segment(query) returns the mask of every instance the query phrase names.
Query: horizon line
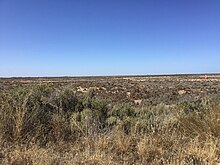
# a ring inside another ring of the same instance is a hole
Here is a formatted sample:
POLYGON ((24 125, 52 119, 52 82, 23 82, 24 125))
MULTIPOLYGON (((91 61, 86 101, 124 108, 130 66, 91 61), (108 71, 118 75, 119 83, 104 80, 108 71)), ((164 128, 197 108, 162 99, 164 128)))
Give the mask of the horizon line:
POLYGON ((53 76, 0 76, 0 79, 11 79, 28 78, 83 78, 100 77, 147 77, 154 76, 152 77, 161 76, 185 76, 208 75, 220 75, 220 72, 216 73, 174 73, 168 74, 170 73, 160 74, 126 74, 106 75, 71 75, 53 76))

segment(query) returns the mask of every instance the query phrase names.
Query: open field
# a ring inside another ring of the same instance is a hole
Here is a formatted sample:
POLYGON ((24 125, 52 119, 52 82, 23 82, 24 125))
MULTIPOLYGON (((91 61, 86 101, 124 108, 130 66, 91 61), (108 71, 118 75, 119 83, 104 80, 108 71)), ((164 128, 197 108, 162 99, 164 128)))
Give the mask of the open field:
POLYGON ((156 104, 162 102, 169 104, 174 103, 185 100, 190 100, 195 99, 206 96, 213 96, 217 95, 220 91, 220 75, 208 75, 208 79, 205 79, 205 75, 180 75, 176 76, 139 76, 131 77, 133 76, 123 77, 80 77, 70 78, 66 77, 62 78, 18 78, 0 79, 1 84, 0 88, 10 88, 13 86, 32 86, 32 85, 45 83, 50 84, 58 88, 61 88, 66 86, 74 89, 79 92, 83 93, 87 92, 91 88, 95 88, 97 95, 107 98, 109 98, 114 101, 128 101, 141 100, 145 103, 151 102, 156 104))
POLYGON ((46 78, 4 78, 0 79, 0 164, 22 165, 35 164, 43 165, 74 164, 151 164, 158 164, 162 165, 169 164, 220 164, 220 75, 177 75, 155 76, 81 77, 46 78))

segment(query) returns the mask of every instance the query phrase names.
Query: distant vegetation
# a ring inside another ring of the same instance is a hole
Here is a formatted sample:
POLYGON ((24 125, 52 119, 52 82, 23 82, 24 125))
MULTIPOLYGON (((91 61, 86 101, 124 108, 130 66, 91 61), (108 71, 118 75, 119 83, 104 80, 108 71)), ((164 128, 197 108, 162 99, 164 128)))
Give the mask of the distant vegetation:
POLYGON ((94 165, 99 164, 158 164, 162 165, 171 164, 216 164, 220 163, 220 98, 216 97, 209 98, 205 97, 199 99, 195 101, 185 101, 170 105, 166 105, 162 103, 155 105, 147 105, 139 106, 129 103, 121 103, 113 102, 109 99, 98 97, 93 88, 81 95, 77 95, 74 88, 69 87, 57 88, 51 85, 45 84, 40 84, 27 87, 17 87, 5 90, 3 88, 0 93, 0 163, 6 165, 30 165, 35 164, 39 165, 78 164, 94 165))

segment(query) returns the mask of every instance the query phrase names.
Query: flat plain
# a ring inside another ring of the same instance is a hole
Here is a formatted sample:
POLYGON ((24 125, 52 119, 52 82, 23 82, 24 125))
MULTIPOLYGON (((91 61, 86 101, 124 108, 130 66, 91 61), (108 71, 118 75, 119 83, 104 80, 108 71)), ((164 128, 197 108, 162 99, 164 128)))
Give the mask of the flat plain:
POLYGON ((220 164, 220 75, 216 74, 209 75, 172 75, 150 76, 127 76, 95 77, 77 77, 3 78, 0 79, 0 164, 25 165, 80 164, 90 165, 103 164, 188 164, 220 164))
POLYGON ((69 87, 73 88, 79 93, 83 93, 87 92, 90 88, 94 88, 97 95, 111 100, 117 102, 133 102, 136 100, 142 100, 142 103, 150 103, 157 104, 163 102, 169 104, 176 103, 180 101, 194 100, 206 96, 211 97, 220 94, 220 75, 216 74, 217 75, 181 75, 147 76, 132 76, 92 77, 63 77, 57 78, 53 77, 49 78, 12 78, 0 79, 0 88, 9 88, 17 86, 30 86, 38 84, 50 84, 58 88, 69 87))

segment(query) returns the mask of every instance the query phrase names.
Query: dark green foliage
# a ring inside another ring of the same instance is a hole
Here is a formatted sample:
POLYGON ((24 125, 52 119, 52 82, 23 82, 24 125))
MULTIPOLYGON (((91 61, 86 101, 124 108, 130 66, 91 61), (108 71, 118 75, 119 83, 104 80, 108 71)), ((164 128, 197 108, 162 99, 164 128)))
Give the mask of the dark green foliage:
POLYGON ((83 101, 83 105, 88 108, 92 108, 92 103, 93 99, 95 96, 95 89, 94 88, 90 88, 89 90, 85 95, 83 101))

